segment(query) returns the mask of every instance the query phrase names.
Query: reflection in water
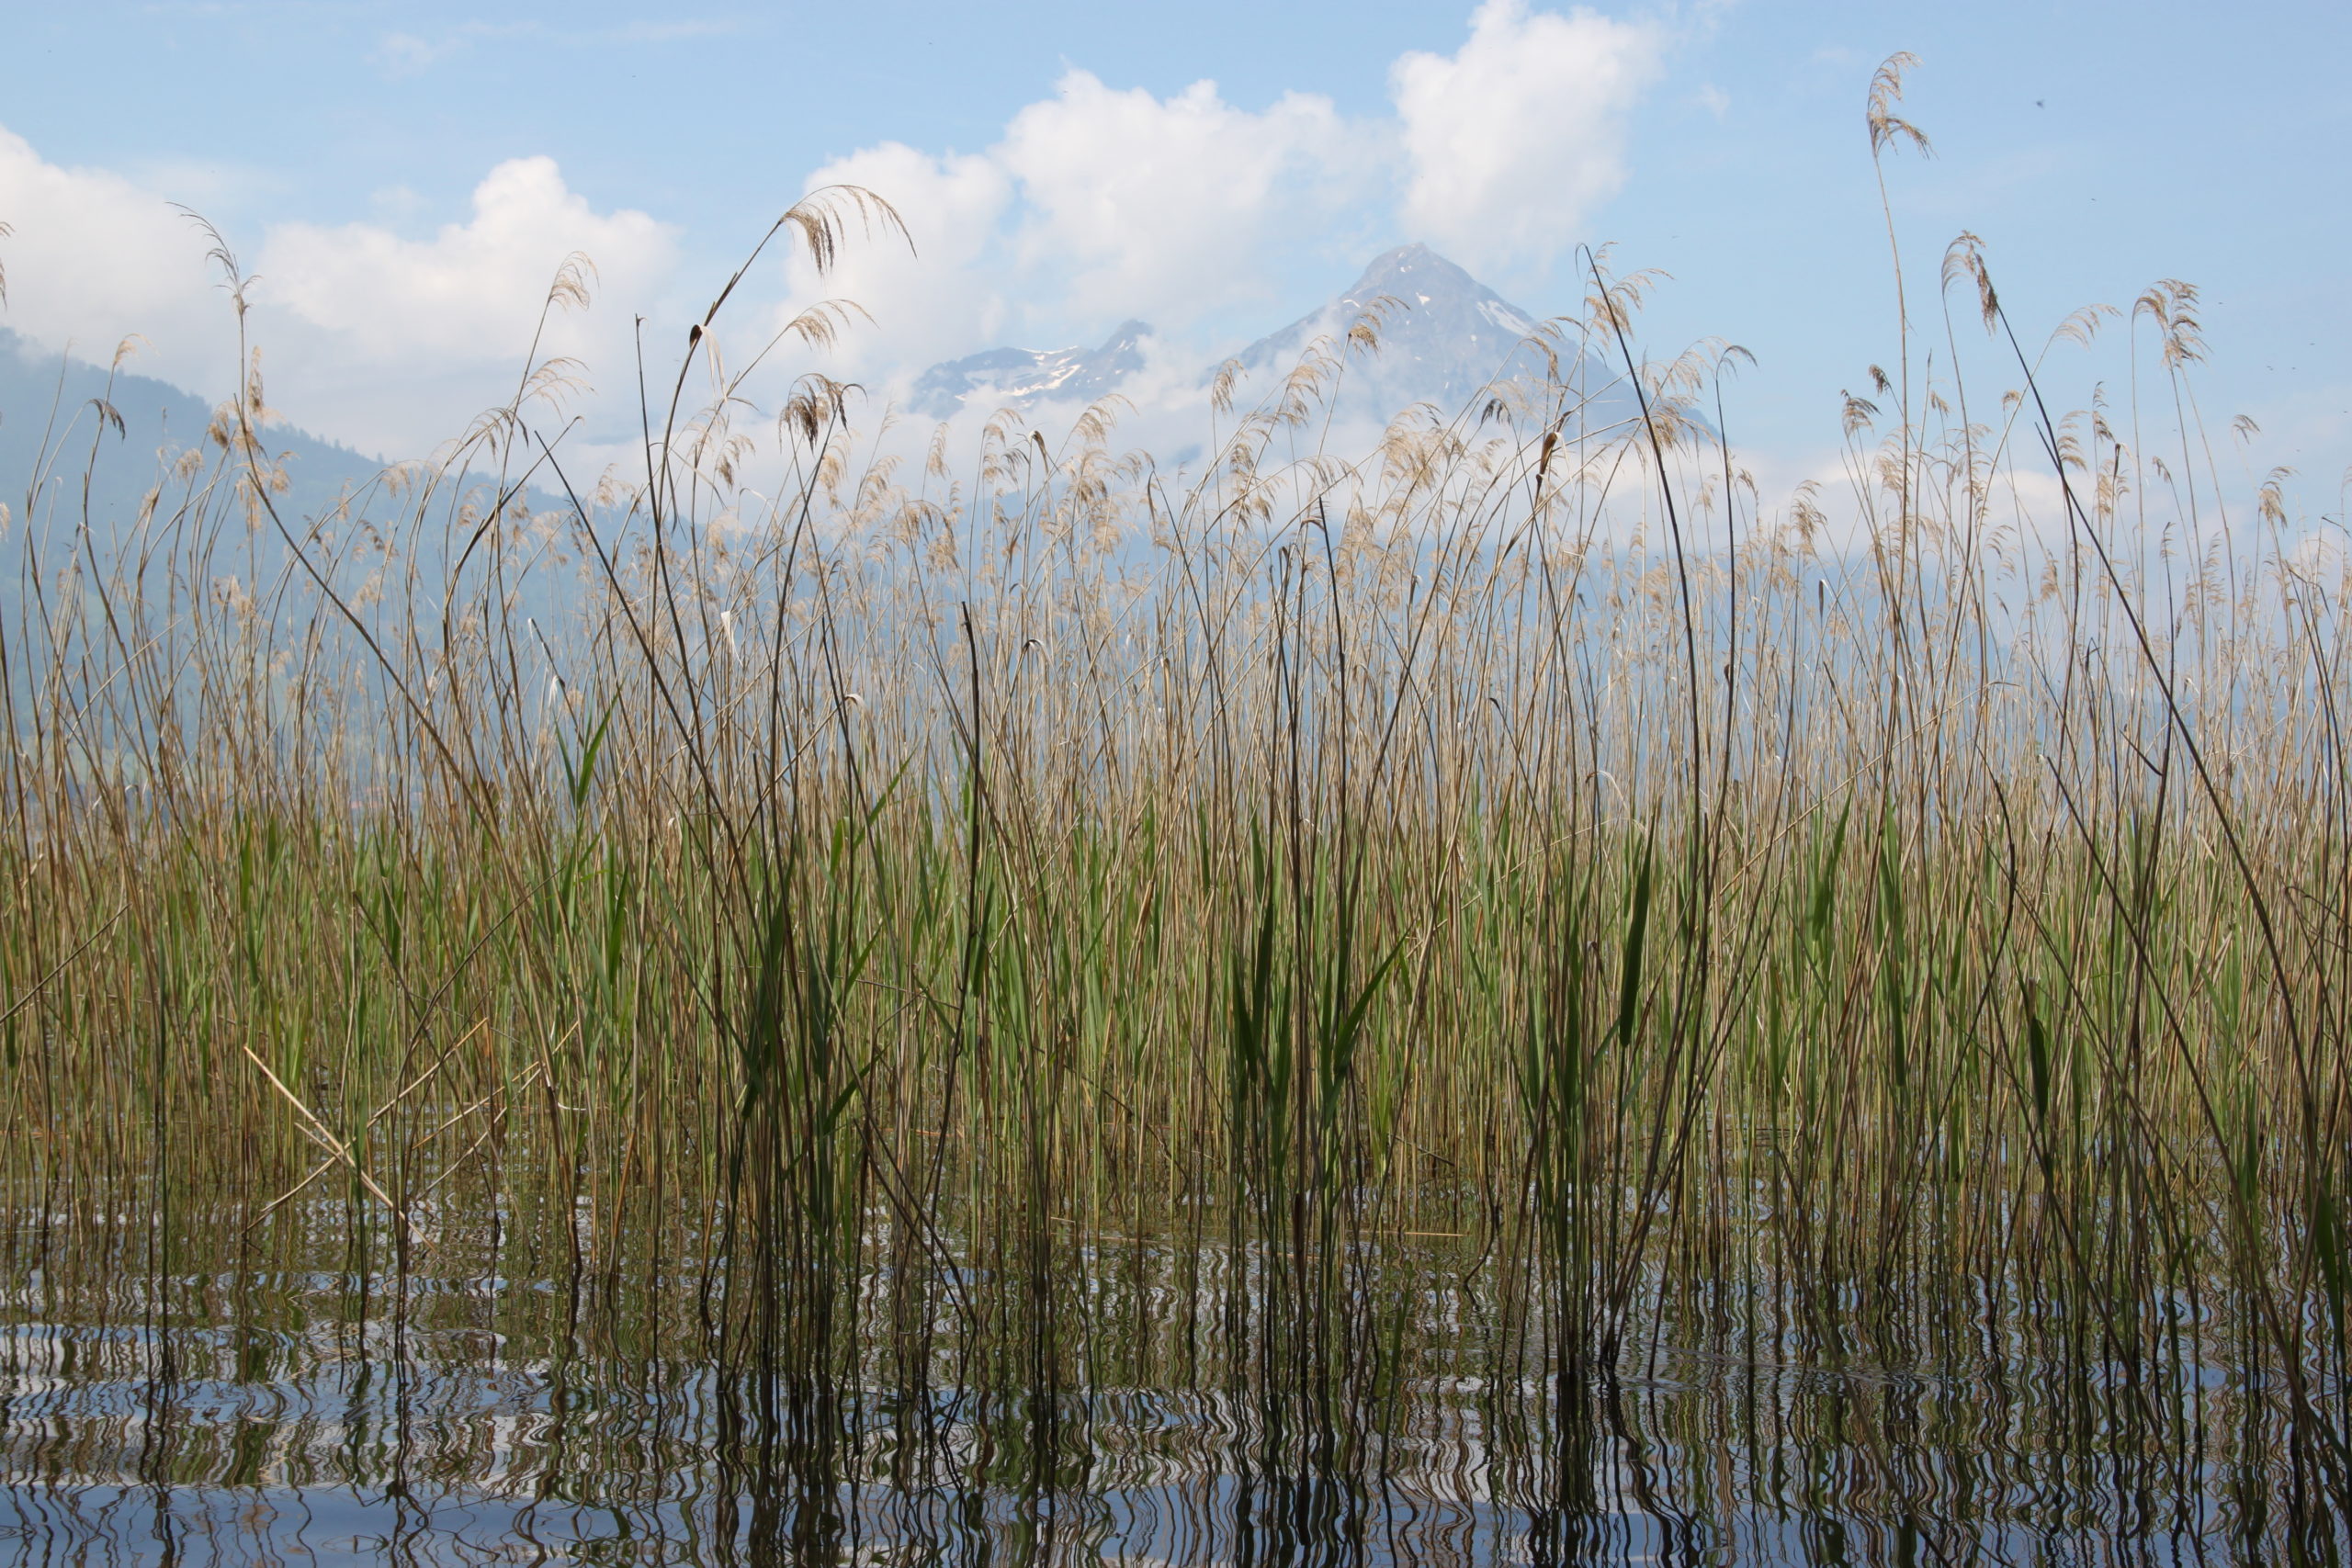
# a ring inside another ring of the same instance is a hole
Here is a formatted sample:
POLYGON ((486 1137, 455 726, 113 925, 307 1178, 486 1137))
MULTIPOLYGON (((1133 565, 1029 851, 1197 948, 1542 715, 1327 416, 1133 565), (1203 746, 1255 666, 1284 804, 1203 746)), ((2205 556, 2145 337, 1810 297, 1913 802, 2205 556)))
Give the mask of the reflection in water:
POLYGON ((2066 1300, 1819 1301, 1751 1275, 1702 1292, 1651 1280, 1607 1355, 1570 1315, 1584 1298, 1556 1266, 1498 1267, 1470 1235, 1340 1237, 1328 1257, 1277 1247, 1101 1238, 1041 1245, 1029 1269, 903 1247, 877 1220, 833 1311, 811 1313, 808 1279, 773 1280, 763 1311, 747 1312, 720 1259, 691 1258, 682 1228, 659 1278, 505 1273, 545 1213, 401 1247, 363 1208, 322 1202, 255 1224, 233 1214, 179 1233, 168 1275, 130 1267, 153 1243, 123 1225, 53 1231, 48 1268, 16 1272, 0 1360, 0 1556, 31 1564, 394 1562, 1354 1563, 2216 1562, 2343 1551, 2323 1467, 2280 1415, 2276 1375, 2233 1338, 2225 1302, 2151 1302, 2123 1346, 2066 1300))

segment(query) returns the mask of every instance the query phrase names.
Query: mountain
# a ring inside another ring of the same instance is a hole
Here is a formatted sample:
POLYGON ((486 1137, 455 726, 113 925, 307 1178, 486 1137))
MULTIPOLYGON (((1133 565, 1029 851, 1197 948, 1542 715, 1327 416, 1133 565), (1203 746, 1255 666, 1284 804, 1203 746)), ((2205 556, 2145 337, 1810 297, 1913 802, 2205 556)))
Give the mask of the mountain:
MULTIPOLYGON (((1449 415, 1460 412, 1503 374, 1540 389, 1549 368, 1542 352, 1524 344, 1541 323, 1424 243, 1393 249, 1374 259, 1349 289, 1306 316, 1249 345, 1234 356, 1241 370, 1236 394, 1245 407, 1271 396, 1317 338, 1342 340, 1358 320, 1375 309, 1381 317, 1377 354, 1351 353, 1333 417, 1351 424, 1381 424, 1414 403, 1431 403, 1449 415)), ((910 406, 935 418, 1026 399, 1091 400, 1125 386, 1144 363, 1139 341, 1150 329, 1131 320, 1098 349, 1042 351, 1000 348, 932 367, 916 382, 910 406)), ((1580 426, 1592 432, 1639 417, 1637 404, 1621 376, 1589 355, 1583 365, 1562 364, 1559 374, 1579 384, 1588 395, 1580 426)))
POLYGON ((1377 353, 1351 352, 1332 412, 1335 423, 1384 424, 1406 408, 1426 402, 1450 418, 1484 394, 1517 383, 1540 403, 1554 374, 1581 400, 1566 430, 1593 434, 1624 429, 1640 421, 1640 404, 1621 371, 1589 350, 1577 364, 1572 340, 1553 339, 1557 367, 1528 339, 1540 330, 1534 318, 1423 243, 1400 246, 1375 258, 1350 288, 1322 307, 1235 355, 1242 372, 1236 396, 1245 406, 1271 395, 1317 338, 1340 340, 1368 312, 1377 313, 1377 353))
MULTIPOLYGON (((206 436, 215 411, 203 400, 166 382, 38 350, 13 333, 0 328, 0 501, 17 517, 45 527, 82 517, 85 471, 89 480, 88 509, 93 525, 131 522, 169 459, 192 447, 216 457, 206 436), (97 406, 102 401, 120 419, 119 428, 97 406)), ((290 487, 277 503, 287 518, 316 516, 376 477, 384 466, 375 458, 280 424, 265 430, 264 444, 273 458, 282 455, 290 487)))
MULTIPOLYGON (((1349 289, 1321 308, 1244 349, 1234 357, 1245 374, 1244 388, 1261 396, 1292 370, 1316 338, 1343 336, 1366 311, 1381 310, 1378 354, 1352 355, 1341 392, 1342 405, 1384 420, 1413 403, 1430 402, 1451 414, 1464 406, 1491 382, 1538 324, 1536 320, 1422 243, 1396 248, 1374 259, 1349 289)), ((1544 362, 1531 352, 1521 367, 1540 378, 1544 362)))
MULTIPOLYGON (((159 523, 168 523, 188 483, 170 475, 186 453, 199 453, 206 477, 226 460, 208 436, 216 411, 206 400, 154 378, 114 371, 38 348, 0 328, 0 504, 8 521, 0 526, 0 638, 17 637, 28 607, 28 571, 36 565, 50 582, 78 544, 85 513, 101 559, 132 534, 149 492, 162 486, 159 523)), ((396 528, 428 595, 437 593, 453 549, 464 549, 469 536, 450 527, 447 517, 458 498, 480 499, 494 483, 489 476, 469 474, 441 490, 444 498, 420 527, 413 527, 414 496, 371 487, 386 466, 376 458, 281 423, 262 430, 263 450, 286 474, 288 488, 271 499, 290 528, 327 516, 349 497, 363 496, 368 520, 396 528)), ((213 516, 228 523, 223 536, 233 542, 209 569, 266 584, 291 573, 283 542, 266 523, 249 538, 224 491, 215 498, 213 516)), ((560 588, 555 577, 541 572, 522 586, 518 601, 527 612, 545 613, 560 588)), ((525 500, 534 512, 563 507, 563 501, 534 487, 525 500)), ((161 573, 148 586, 161 591, 161 573)))
POLYGON ((1026 399, 1055 399, 1091 402, 1114 390, 1145 364, 1140 342, 1152 332, 1148 323, 1131 320, 1123 323, 1098 349, 1073 347, 1046 351, 997 348, 931 367, 915 383, 910 401, 915 412, 944 420, 967 408, 982 407, 989 413, 1002 404, 1026 399))

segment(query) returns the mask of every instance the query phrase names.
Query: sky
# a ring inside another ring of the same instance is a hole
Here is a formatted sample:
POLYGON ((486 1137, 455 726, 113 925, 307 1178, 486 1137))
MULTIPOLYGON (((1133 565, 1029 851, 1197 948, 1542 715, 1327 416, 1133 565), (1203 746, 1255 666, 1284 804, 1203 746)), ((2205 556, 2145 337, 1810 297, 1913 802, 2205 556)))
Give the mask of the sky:
MULTIPOLYGON (((573 251, 594 261, 593 305, 553 316, 537 347, 582 361, 584 437, 618 443, 633 417, 638 336, 651 374, 673 371, 685 331, 783 208, 829 182, 860 184, 894 204, 911 239, 861 231, 829 277, 785 246, 763 254, 729 306, 729 342, 750 345, 817 299, 847 297, 866 312, 832 349, 786 358, 889 392, 930 363, 1001 344, 1043 348, 1098 341, 1130 316, 1152 321, 1169 355, 1203 362, 1306 313, 1391 244, 1425 241, 1539 317, 1579 307, 1583 246, 1666 275, 1640 321, 1644 349, 1661 357, 1713 336, 1756 355, 1727 397, 1725 423, 1743 446, 1788 455, 1790 472, 1837 446, 1839 395, 1894 354, 1897 297, 1862 109, 1872 70, 1896 50, 1917 54, 1901 107, 1935 149, 1889 152, 1883 169, 1914 321, 1941 333, 1935 279, 1945 245, 1963 229, 1981 236, 2006 306, 2030 343, 2091 302, 2125 307, 2159 277, 2199 285, 2209 356, 2196 385, 2216 423, 2243 412, 2260 425, 2258 465, 2293 464, 2331 510, 2352 453, 2352 7, 2317 4, 1775 4, 1748 0, 1552 6, 1534 0, 1397 4, 972 4, 479 6, 368 0, 6 4, 13 68, 0 99, 0 326, 97 360, 136 333, 133 367, 217 397, 235 383, 236 330, 198 212, 242 265, 271 405, 293 423, 383 457, 420 454, 511 392, 532 347, 549 279, 573 251)), ((2066 374, 2121 374, 2131 336, 2111 325, 2108 352, 2066 374)))

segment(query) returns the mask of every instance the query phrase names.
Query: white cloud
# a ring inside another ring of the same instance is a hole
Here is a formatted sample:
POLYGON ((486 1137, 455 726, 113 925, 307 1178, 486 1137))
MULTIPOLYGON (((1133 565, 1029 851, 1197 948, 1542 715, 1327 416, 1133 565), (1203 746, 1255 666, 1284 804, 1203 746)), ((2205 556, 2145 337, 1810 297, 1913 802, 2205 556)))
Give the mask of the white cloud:
POLYGON ((1065 74, 1053 96, 1020 109, 998 142, 981 153, 936 155, 888 142, 829 164, 809 176, 808 189, 833 183, 861 186, 888 199, 905 216, 914 248, 877 234, 846 249, 835 272, 820 280, 804 254, 792 263, 786 313, 827 298, 854 300, 874 318, 849 333, 829 371, 903 382, 926 365, 1010 341, 1047 347, 1091 337, 1132 315, 1181 333, 1222 307, 1270 299, 1269 272, 1283 253, 1328 245, 1333 218, 1383 188, 1382 129, 1348 126, 1325 98, 1289 94, 1261 112, 1227 104, 1207 81, 1164 99, 1144 90, 1114 90, 1083 71, 1065 74))
MULTIPOLYGON (((552 160, 532 157, 496 165, 474 191, 469 220, 413 241, 379 223, 273 225, 249 257, 252 340, 264 350, 271 403, 298 424, 371 450, 422 453, 458 430, 481 408, 512 394, 552 277, 571 252, 586 253, 601 275, 596 292, 620 304, 552 318, 541 355, 574 355, 617 387, 626 379, 633 310, 650 304, 676 263, 673 231, 640 211, 598 212, 568 187, 552 160)), ((215 397, 235 385, 235 323, 200 228, 159 195, 111 172, 51 165, 20 138, 0 130, 0 219, 16 231, 0 245, 9 299, 0 321, 45 348, 104 361, 120 339, 136 333, 149 342, 135 367, 215 397)))
POLYGON ((1027 210, 1020 243, 1023 261, 1040 273, 1066 277, 1069 303, 1080 311, 1118 315, 1153 313, 1180 321, 1261 290, 1259 265, 1269 246, 1312 236, 1319 221, 1367 192, 1378 171, 1369 137, 1352 133, 1326 97, 1288 94, 1261 112, 1227 105, 1205 80, 1164 101, 1143 90, 1114 91, 1086 72, 1070 72, 1055 95, 1017 113, 993 156, 1018 180, 1027 210))
MULTIPOLYGON (((520 363, 556 268, 571 251, 587 254, 598 267, 602 289, 639 302, 665 277, 675 260, 673 231, 643 212, 627 209, 602 215, 567 186, 554 160, 543 156, 511 160, 492 168, 472 193, 470 220, 444 225, 430 241, 408 240, 378 224, 355 223, 331 228, 291 222, 271 228, 257 262, 265 298, 337 336, 347 348, 375 361, 498 359, 520 363)), ((578 353, 594 346, 591 335, 560 318, 556 351, 578 353)))
POLYGON ((1521 0, 1485 0, 1473 17, 1471 36, 1451 58, 1416 51, 1402 56, 1392 69, 1392 88, 1410 171, 1402 213, 1408 229, 1467 266, 1544 265, 1577 238, 1593 209, 1623 185, 1626 118, 1659 68, 1664 39, 1651 24, 1615 21, 1581 8, 1566 15, 1528 11, 1521 0))
POLYGON ((613 303, 550 313, 538 354, 579 358, 591 384, 617 389, 629 382, 634 313, 651 305, 677 262, 674 231, 639 210, 598 211, 568 187, 555 161, 543 156, 511 160, 494 166, 472 192, 470 220, 445 225, 429 240, 410 240, 379 224, 360 222, 330 228, 293 222, 271 228, 257 256, 256 320, 267 336, 290 317, 295 329, 271 380, 272 402, 324 434, 406 452, 427 449, 483 406, 512 394, 552 281, 568 254, 582 253, 595 266, 594 297, 613 303))
POLYGON ((791 294, 776 322, 824 299, 852 301, 872 318, 851 327, 829 372, 842 374, 953 356, 998 341, 1006 325, 1005 277, 989 264, 1001 220, 1012 199, 1012 179, 996 161, 978 155, 934 156, 893 141, 830 163, 809 177, 808 189, 840 184, 865 187, 890 202, 908 226, 907 241, 879 230, 853 233, 833 271, 820 277, 804 251, 796 248, 789 268, 791 294))
POLYGON ((74 347, 84 356, 103 362, 127 335, 142 334, 153 347, 144 368, 195 386, 220 389, 234 384, 234 324, 203 260, 209 244, 198 227, 160 197, 108 171, 68 168, 47 163, 22 138, 0 130, 0 220, 15 231, 0 243, 0 268, 6 270, 7 305, 0 322, 49 349, 74 347))

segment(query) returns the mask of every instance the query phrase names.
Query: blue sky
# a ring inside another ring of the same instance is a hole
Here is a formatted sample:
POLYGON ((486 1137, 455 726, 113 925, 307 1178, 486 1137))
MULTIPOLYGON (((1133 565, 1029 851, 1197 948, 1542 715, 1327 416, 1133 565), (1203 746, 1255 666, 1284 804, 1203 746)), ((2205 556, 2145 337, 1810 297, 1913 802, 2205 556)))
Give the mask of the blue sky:
POLYGON ((1921 56, 1904 105, 1939 154, 1888 163, 1917 317, 1930 309, 1942 246, 1963 227, 1983 236, 2011 314, 2034 340, 2077 305, 2130 300, 2165 276, 2200 285, 2211 358, 2199 381, 2216 422, 2247 412, 2265 427, 2261 462, 2300 465, 2331 507, 2352 434, 2352 314, 2343 300, 2352 220, 2352 27, 2342 6, 1690 4, 1549 8, 1538 4, 1098 4, 628 6, 225 3, 8 6, 12 77, 0 108, 0 251, 16 331, 101 357, 125 332, 141 333, 141 368, 217 393, 234 373, 226 308, 173 200, 202 210, 260 278, 253 320, 276 404, 292 420, 377 452, 421 448, 512 382, 547 276, 575 247, 599 264, 596 306, 555 333, 607 391, 626 380, 632 318, 649 317, 657 352, 781 207, 829 175, 864 178, 903 209, 921 254, 865 251, 833 281, 763 267, 743 306, 747 333, 820 293, 846 291, 876 316, 839 363, 876 386, 994 341, 1040 347, 1095 339, 1132 314, 1197 356, 1274 328, 1344 286, 1376 250, 1425 238, 1538 315, 1577 306, 1576 243, 1613 242, 1617 264, 1671 273, 1643 323, 1655 352, 1717 334, 1756 353, 1730 410, 1735 436, 1788 454, 1835 447, 1837 395, 1893 353, 1894 297, 1861 113, 1871 69, 1898 48, 1921 56))

